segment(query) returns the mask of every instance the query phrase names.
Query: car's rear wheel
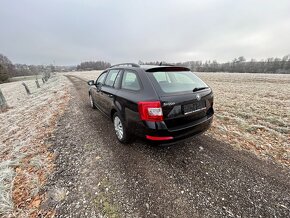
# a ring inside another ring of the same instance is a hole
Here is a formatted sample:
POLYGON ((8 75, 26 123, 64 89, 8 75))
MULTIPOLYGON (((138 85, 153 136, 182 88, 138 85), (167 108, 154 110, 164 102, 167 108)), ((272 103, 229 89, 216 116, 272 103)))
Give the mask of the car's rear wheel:
POLYGON ((96 109, 96 106, 95 105, 91 94, 89 94, 90 104, 93 109, 96 109))
POLYGON ((119 115, 118 113, 115 113, 113 117, 113 121, 116 137, 117 135, 117 138, 120 142, 125 144, 130 142, 131 138, 131 136, 128 131, 126 126, 125 126, 123 121, 119 115))

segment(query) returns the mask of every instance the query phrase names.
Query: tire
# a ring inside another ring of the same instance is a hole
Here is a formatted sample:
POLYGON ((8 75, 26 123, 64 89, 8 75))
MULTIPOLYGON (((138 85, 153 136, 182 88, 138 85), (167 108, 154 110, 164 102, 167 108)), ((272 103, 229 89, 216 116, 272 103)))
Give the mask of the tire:
POLYGON ((93 99, 91 95, 92 94, 89 94, 90 104, 93 109, 96 109, 96 107, 93 101, 93 99))
POLYGON ((127 128, 124 124, 124 122, 123 120, 118 113, 115 113, 113 116, 113 122, 115 133, 117 138, 121 143, 126 144, 130 143, 132 138, 130 133, 128 132, 127 128))

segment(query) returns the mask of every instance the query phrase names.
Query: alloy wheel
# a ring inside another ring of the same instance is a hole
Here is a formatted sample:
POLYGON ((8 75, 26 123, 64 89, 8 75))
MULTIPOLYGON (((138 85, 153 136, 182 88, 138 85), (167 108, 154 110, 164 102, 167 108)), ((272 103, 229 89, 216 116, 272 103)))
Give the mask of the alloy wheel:
POLYGON ((123 131, 124 133, 123 129, 123 126, 121 121, 119 117, 117 115, 114 119, 114 126, 116 134, 119 140, 122 140, 123 138, 123 131))

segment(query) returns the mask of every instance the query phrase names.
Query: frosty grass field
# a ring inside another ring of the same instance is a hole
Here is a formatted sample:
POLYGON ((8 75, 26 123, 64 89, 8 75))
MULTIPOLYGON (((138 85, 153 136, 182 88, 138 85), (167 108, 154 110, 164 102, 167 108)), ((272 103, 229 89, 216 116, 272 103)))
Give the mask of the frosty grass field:
POLYGON ((272 159, 289 166, 290 162, 290 99, 289 95, 290 91, 290 75, 256 74, 238 74, 216 73, 203 73, 198 75, 204 80, 213 88, 215 96, 215 118, 213 126, 208 134, 220 140, 225 141, 238 148, 249 150, 260 156, 272 159))
MULTIPOLYGON (((40 90, 36 88, 34 80, 25 81, 33 93, 28 97, 20 81, 0 85, 2 91, 10 107, 8 111, 0 114, 0 176, 0 216, 8 213, 22 216, 34 213, 41 202, 41 198, 38 194, 39 188, 45 181, 46 174, 52 169, 53 155, 47 151, 48 146, 44 140, 51 136, 59 116, 63 113, 69 102, 71 85, 67 78, 62 75, 56 75, 45 84, 41 84, 40 90)), ((256 74, 203 73, 196 73, 213 89, 215 98, 215 119, 212 127, 206 134, 231 144, 234 148, 248 150, 263 158, 271 159, 285 166, 290 166, 290 96, 290 75, 256 74)), ((89 80, 95 80, 100 73, 99 71, 65 73, 89 80)))

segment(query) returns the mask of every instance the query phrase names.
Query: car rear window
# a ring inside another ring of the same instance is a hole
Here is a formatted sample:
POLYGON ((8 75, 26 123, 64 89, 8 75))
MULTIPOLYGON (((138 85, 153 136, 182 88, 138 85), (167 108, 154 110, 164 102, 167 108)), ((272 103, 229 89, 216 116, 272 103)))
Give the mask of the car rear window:
POLYGON ((155 84, 159 86, 161 90, 165 93, 171 93, 184 92, 191 91, 196 88, 208 87, 204 82, 193 73, 189 71, 176 71, 172 72, 156 72, 152 73, 153 77, 153 80, 155 80, 155 84))

